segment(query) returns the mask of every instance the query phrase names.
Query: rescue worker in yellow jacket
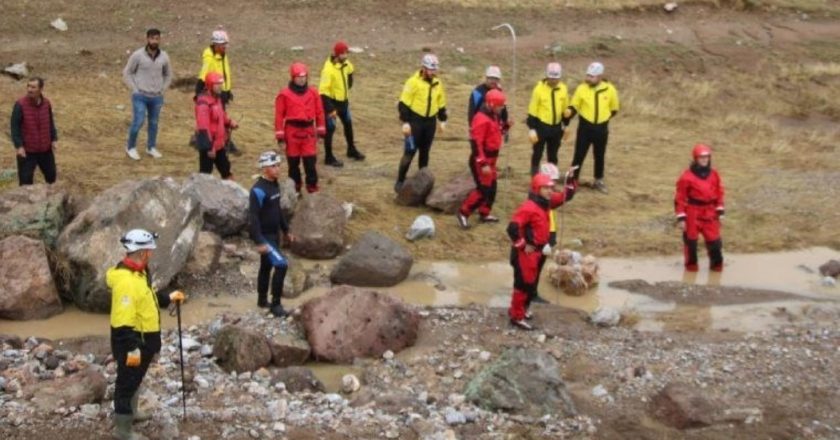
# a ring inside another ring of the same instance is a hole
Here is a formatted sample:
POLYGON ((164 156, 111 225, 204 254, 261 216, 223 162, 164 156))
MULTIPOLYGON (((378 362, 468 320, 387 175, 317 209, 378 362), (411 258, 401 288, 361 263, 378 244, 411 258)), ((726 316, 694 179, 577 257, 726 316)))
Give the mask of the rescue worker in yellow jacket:
POLYGON ((324 140, 325 156, 325 165, 336 167, 342 167, 343 163, 334 156, 332 146, 333 136, 337 127, 336 119, 340 119, 342 123, 347 147, 346 152, 347 157, 361 162, 366 158, 357 148, 354 141, 354 135, 351 115, 349 107, 349 97, 354 81, 354 66, 348 58, 349 47, 345 42, 339 41, 334 45, 333 52, 325 62, 321 72, 319 90, 327 118, 326 122, 327 130, 324 140))
POLYGON ((609 131, 608 123, 619 111, 620 105, 617 91, 613 84, 603 78, 604 66, 601 62, 593 62, 587 68, 585 81, 576 88, 566 115, 571 118, 576 114, 580 116, 572 165, 578 167, 575 172, 575 180, 578 179, 581 167, 591 145, 593 146, 594 164, 594 179, 593 187, 604 194, 608 192, 604 179, 605 157, 609 131))
POLYGON ((117 373, 114 395, 115 429, 114 436, 120 440, 135 440, 145 438, 133 431, 132 422, 150 418, 138 412, 139 388, 153 358, 161 350, 161 324, 159 308, 168 306, 171 302, 182 303, 186 296, 178 290, 169 293, 153 291, 148 264, 156 245, 157 235, 141 229, 135 229, 126 233, 120 240, 128 254, 122 261, 107 271, 106 280, 112 299, 110 319, 112 353, 117 366, 117 373))
MULTIPOLYGON (((232 91, 232 75, 227 50, 229 42, 229 37, 226 31, 220 27, 211 33, 211 42, 210 46, 205 48, 202 53, 202 66, 198 76, 198 81, 196 85, 194 101, 205 89, 204 79, 209 72, 217 72, 221 74, 224 80, 221 90, 220 96, 223 108, 227 110, 228 105, 233 101, 234 97, 232 91)), ((240 151, 233 142, 229 135, 225 150, 236 156, 240 155, 240 151)))
POLYGON ((567 87, 560 79, 562 75, 562 66, 555 61, 547 65, 544 79, 540 80, 534 87, 529 105, 526 123, 529 129, 529 138, 533 146, 530 172, 532 176, 537 175, 544 149, 546 150, 547 162, 557 165, 560 144, 569 121, 569 118, 564 117, 564 112, 569 104, 569 99, 567 87))
POLYGON ((421 62, 421 69, 415 73, 406 81, 401 94, 398 105, 399 118, 402 123, 402 132, 404 136, 404 153, 400 162, 397 180, 394 188, 396 192, 400 192, 415 154, 419 151, 419 169, 428 167, 430 151, 437 127, 436 118, 440 123, 441 130, 445 131, 447 118, 446 103, 446 97, 442 83, 437 77, 439 62, 437 57, 433 54, 425 54, 421 62))

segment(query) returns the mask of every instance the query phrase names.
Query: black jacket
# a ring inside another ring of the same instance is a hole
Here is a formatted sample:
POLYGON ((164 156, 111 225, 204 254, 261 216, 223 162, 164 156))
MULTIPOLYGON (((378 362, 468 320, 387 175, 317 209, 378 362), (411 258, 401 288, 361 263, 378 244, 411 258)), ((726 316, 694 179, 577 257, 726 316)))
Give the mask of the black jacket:
POLYGON ((283 234, 288 233, 289 226, 281 210, 280 202, 281 194, 278 182, 260 177, 251 189, 249 197, 249 223, 251 239, 258 244, 268 243, 270 239, 275 241, 281 230, 283 234))

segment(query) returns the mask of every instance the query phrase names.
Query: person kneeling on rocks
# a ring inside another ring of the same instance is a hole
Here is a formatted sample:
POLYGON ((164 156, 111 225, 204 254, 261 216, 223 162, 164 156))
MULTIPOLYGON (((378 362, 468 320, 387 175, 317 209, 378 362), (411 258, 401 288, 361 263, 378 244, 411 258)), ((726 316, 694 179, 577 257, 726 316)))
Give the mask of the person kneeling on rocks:
POLYGON ((536 296, 540 272, 540 260, 551 253, 550 236, 549 211, 572 199, 577 186, 574 180, 570 182, 560 191, 555 191, 555 181, 550 175, 539 173, 532 178, 528 199, 517 208, 506 230, 512 242, 510 262, 514 270, 514 286, 509 313, 511 324, 526 330, 532 330, 533 326, 526 321, 533 317, 528 311, 530 304, 536 296))
POLYGON ((290 235, 288 223, 282 212, 280 203, 281 195, 278 181, 281 158, 277 153, 269 151, 261 154, 258 162, 262 175, 251 189, 249 199, 249 214, 250 236, 257 246, 257 250, 261 255, 257 284, 258 294, 258 307, 264 308, 269 307, 267 296, 269 288, 269 280, 271 280, 271 297, 270 310, 271 314, 277 317, 284 317, 286 313, 281 304, 281 299, 285 277, 288 267, 288 261, 279 250, 279 235, 281 231, 286 242, 290 243, 294 241, 294 236, 290 235))
POLYGON ((126 258, 106 272, 106 282, 111 294, 112 301, 110 318, 112 354, 117 365, 117 373, 114 394, 115 429, 114 436, 120 440, 136 440, 146 438, 132 430, 132 422, 149 419, 147 414, 139 413, 138 406, 141 383, 155 355, 159 353, 162 345, 159 307, 166 307, 171 303, 182 303, 185 299, 184 293, 177 291, 167 293, 154 291, 151 282, 152 278, 148 265, 156 245, 157 235, 142 229, 135 229, 126 233, 120 240, 127 253, 126 258))

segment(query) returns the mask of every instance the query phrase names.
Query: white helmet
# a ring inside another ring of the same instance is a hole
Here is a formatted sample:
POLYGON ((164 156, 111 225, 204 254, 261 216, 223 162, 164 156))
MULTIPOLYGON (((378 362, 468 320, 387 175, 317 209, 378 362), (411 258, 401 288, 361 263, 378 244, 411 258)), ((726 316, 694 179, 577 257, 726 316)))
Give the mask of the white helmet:
POLYGON ((211 44, 227 44, 229 41, 228 33, 224 30, 219 29, 212 32, 211 37, 211 44))
POLYGON ((127 251, 132 252, 145 249, 151 250, 156 249, 155 239, 158 238, 158 234, 141 229, 132 229, 119 239, 123 246, 127 251))
POLYGON ((258 160, 258 167, 261 168, 267 167, 282 163, 282 159, 280 155, 273 151, 266 151, 268 152, 263 152, 260 156, 258 160))
POLYGON ((560 179, 560 172, 558 168, 555 164, 551 163, 543 163, 540 167, 539 173, 549 175, 551 179, 556 181, 560 179))
POLYGON ((599 62, 592 62, 588 67, 586 71, 587 76, 588 75, 595 76, 599 76, 604 74, 605 69, 603 64, 599 62))
POLYGON ((439 66, 439 62, 437 56, 433 54, 425 54, 422 59, 421 64, 423 68, 430 70, 438 70, 439 66))
POLYGON ((487 78, 492 78, 501 79, 502 77, 501 69, 498 66, 492 65, 488 67, 487 68, 485 74, 486 79, 487 78))
POLYGON ((560 63, 556 62, 551 62, 546 66, 546 70, 545 74, 546 78, 551 79, 560 79, 562 75, 562 67, 560 63))

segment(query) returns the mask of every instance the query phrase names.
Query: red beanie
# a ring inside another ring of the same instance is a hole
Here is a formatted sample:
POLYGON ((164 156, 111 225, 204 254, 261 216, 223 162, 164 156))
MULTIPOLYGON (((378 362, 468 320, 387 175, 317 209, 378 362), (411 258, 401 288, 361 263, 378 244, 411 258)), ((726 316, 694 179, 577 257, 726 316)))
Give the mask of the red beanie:
POLYGON ((333 54, 337 56, 348 52, 348 46, 345 42, 341 41, 339 41, 334 46, 333 54))

